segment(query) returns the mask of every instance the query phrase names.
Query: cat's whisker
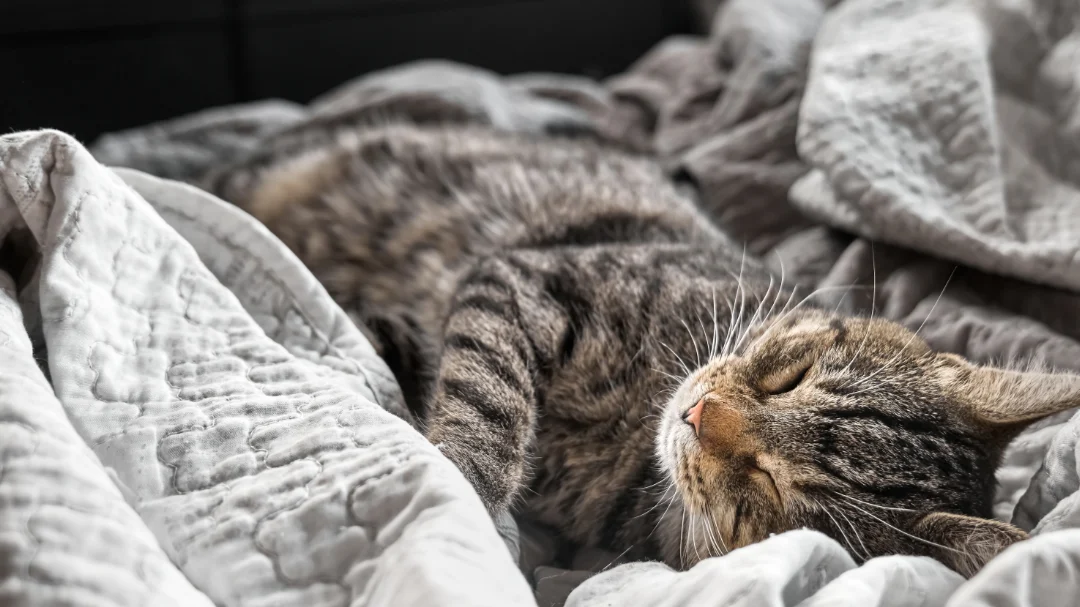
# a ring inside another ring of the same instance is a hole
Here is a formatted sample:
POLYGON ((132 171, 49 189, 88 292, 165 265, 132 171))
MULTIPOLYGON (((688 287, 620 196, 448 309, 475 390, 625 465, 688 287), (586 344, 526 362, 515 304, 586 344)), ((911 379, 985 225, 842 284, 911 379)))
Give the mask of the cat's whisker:
POLYGON ((900 361, 895 357, 889 360, 879 368, 869 375, 853 382, 845 387, 850 388, 865 386, 862 389, 845 394, 849 398, 880 388, 881 384, 874 384, 869 382, 873 377, 885 371, 892 371, 896 374, 893 377, 894 380, 899 380, 918 377, 912 372, 903 372, 895 370, 894 365, 900 361))
POLYGON ((771 293, 774 282, 773 278, 770 276, 769 286, 764 297, 759 302, 754 315, 736 344, 735 348, 736 352, 743 344, 743 342, 749 334, 751 329, 755 327, 760 313, 764 306, 764 300, 771 293))
POLYGON ((768 310, 762 315, 758 323, 759 326, 764 324, 772 319, 775 309, 775 305, 783 291, 783 277, 781 277, 780 281, 775 290, 772 289, 770 284, 770 288, 761 299, 761 305, 764 309, 765 303, 771 299, 768 310))
POLYGON ((659 465, 653 466, 654 471, 660 474, 661 476, 658 481, 649 485, 642 487, 642 489, 647 490, 651 489, 656 486, 664 483, 668 483, 663 492, 665 494, 671 487, 669 475, 663 467, 659 465))
POLYGON ((727 554, 730 551, 726 545, 722 536, 716 526, 714 521, 711 519, 709 520, 710 532, 714 539, 714 546, 720 549, 719 555, 727 554), (717 547, 717 541, 719 545, 717 547))
MULTIPOLYGON (((860 343, 855 352, 838 375, 844 377, 850 369, 852 364, 856 361, 861 354, 871 330, 871 326, 876 308, 876 261, 873 260, 873 246, 871 242, 872 260, 872 270, 873 274, 872 285, 872 295, 871 312, 869 320, 865 328, 863 337, 860 341, 860 343)), ((850 387, 851 384, 845 383, 843 387, 850 387)))
POLYGON ((719 547, 712 536, 708 513, 704 513, 697 516, 701 529, 701 533, 704 551, 704 558, 701 550, 695 546, 695 556, 700 560, 716 554, 719 547))
POLYGON ((799 289, 799 285, 794 285, 785 303, 778 312, 778 314, 781 318, 785 315, 796 295, 799 289))
POLYGON ((621 553, 614 558, 605 566, 599 571, 602 572, 606 571, 614 565, 618 561, 633 549, 637 544, 631 544, 621 553))
POLYGON ((936 299, 933 305, 908 342, 909 343, 919 334, 926 323, 933 313, 940 302, 950 283, 955 274, 958 267, 954 266, 942 289, 936 299))
MULTIPOLYGON (((664 401, 670 400, 674 395, 678 388, 671 387, 669 388, 665 388, 656 393, 652 395, 652 400, 655 401, 662 396, 664 401)), ((660 419, 662 415, 658 414, 652 414, 645 417, 660 419)))
POLYGON ((876 278, 876 260, 873 241, 870 242, 872 259, 872 298, 870 319, 873 320, 876 309, 876 287, 877 283, 876 278))
POLYGON ((841 535, 849 551, 853 554, 857 554, 857 552, 848 538, 846 533, 843 528, 829 510, 827 508, 822 510, 832 521, 835 527, 841 535))
POLYGON ((705 552, 705 558, 721 554, 720 551, 719 546, 713 537, 709 521, 707 516, 701 516, 704 533, 703 534, 704 538, 703 540, 705 552))
MULTIPOLYGON (((834 308, 833 313, 834 315, 838 313, 840 308, 843 304, 843 303, 847 296, 850 292, 850 288, 849 291, 844 293, 841 297, 837 304, 834 308)), ((849 288, 854 286, 854 284, 850 285, 849 284, 849 288)))
MULTIPOLYGON (((808 295, 792 308, 788 309, 797 291, 797 286, 791 291, 785 304, 778 313, 778 317, 774 322, 780 322, 818 294, 832 290, 843 289, 849 290, 854 287, 850 285, 838 287, 821 287, 808 295)), ((734 348, 736 350, 741 347, 742 342, 752 329, 763 324, 773 316, 773 309, 782 291, 783 277, 781 278, 781 285, 773 295, 773 304, 767 314, 759 319, 756 312, 749 325, 743 328, 734 348)), ((759 311, 764 307, 764 303, 772 291, 773 281, 770 277, 770 284, 766 293, 759 302, 759 311)))
POLYGON ((857 287, 853 285, 837 285, 831 286, 819 287, 805 297, 789 310, 785 312, 783 318, 797 311, 804 305, 819 294, 841 290, 849 291, 857 287))
POLYGON ((899 362, 899 353, 872 373, 867 376, 853 382, 846 386, 848 388, 864 386, 866 387, 853 392, 847 393, 847 397, 853 397, 881 387, 880 384, 873 384, 867 385, 873 377, 887 371, 891 371, 895 373, 892 379, 896 380, 909 379, 916 379, 918 376, 914 370, 908 371, 899 371, 895 369, 895 365, 899 362))
POLYGON ((872 263, 872 270, 873 274, 872 285, 872 298, 870 318, 865 330, 864 335, 856 351, 849 361, 847 365, 843 368, 839 374, 842 377, 846 375, 854 361, 858 359, 859 355, 861 354, 871 330, 871 326, 876 308, 876 262, 874 255, 873 243, 871 243, 872 263))
POLYGON ((699 349, 698 344, 692 330, 684 319, 680 319, 681 324, 683 325, 687 332, 691 340, 692 344, 694 348, 695 356, 696 368, 700 368, 702 363, 701 362, 701 357, 699 349))
POLYGON ((806 296, 795 305, 789 309, 790 303, 793 299, 798 288, 797 284, 789 296, 788 301, 778 314, 778 318, 772 323, 776 324, 781 322, 799 310, 804 305, 813 298, 819 294, 832 291, 841 290, 850 290, 856 288, 852 285, 844 286, 832 286, 820 287, 806 296))
POLYGON ((741 347, 745 338, 749 333, 750 330, 756 326, 756 322, 754 316, 745 321, 745 323, 741 322, 738 328, 738 335, 733 346, 732 353, 741 351, 741 347))
POLYGON ((654 369, 656 372, 661 374, 668 378, 679 382, 683 381, 684 377, 680 377, 660 369, 654 369))
MULTIPOLYGON (((655 525, 646 538, 647 541, 656 531, 667 516, 678 495, 678 491, 676 489, 668 499, 668 503, 663 513, 659 516, 655 525)), ((670 477, 670 472, 668 480, 672 483, 672 488, 676 488, 674 482, 670 477)))
POLYGON ((849 519, 843 509, 838 509, 837 512, 846 521, 862 548, 863 553, 862 557, 865 561, 870 558, 870 552, 866 547, 856 525, 849 519))
POLYGON ((735 296, 735 302, 738 308, 737 315, 732 326, 729 327, 729 337, 731 337, 730 349, 725 354, 731 356, 736 350, 736 342, 743 326, 747 305, 747 290, 743 279, 745 270, 746 252, 746 246, 744 243, 739 273, 736 278, 737 288, 735 296))
MULTIPOLYGON (((724 347, 721 353, 721 357, 725 357, 731 353, 729 349, 735 329, 736 317, 736 308, 738 307, 739 297, 742 291, 742 279, 743 267, 741 263, 739 275, 736 277, 729 272, 736 280, 737 289, 733 301, 729 302, 730 315, 724 347)), ((745 263, 745 255, 742 262, 745 263)))
MULTIPOLYGON (((907 348, 917 337, 936 308, 955 274, 956 269, 955 265, 946 282, 931 308, 918 327, 905 344, 896 354, 893 358, 876 371, 865 377, 857 383, 852 385, 860 385, 889 368, 893 364, 903 355, 907 348)), ((848 395, 853 396, 866 391, 866 389, 848 395)))
POLYGON ((690 515, 690 537, 692 553, 691 554, 694 559, 698 559, 700 556, 700 551, 697 544, 698 534, 698 523, 700 519, 698 517, 695 513, 691 512, 690 515))
POLYGON ((677 360, 681 366, 684 373, 687 376, 691 375, 691 370, 679 355, 669 346, 663 342, 658 342, 662 346, 668 350, 677 360))
POLYGON ((710 360, 715 359, 717 354, 717 347, 719 344, 719 330, 717 317, 717 313, 716 290, 714 285, 711 292, 712 300, 712 321, 713 325, 712 346, 710 353, 710 360))
POLYGON ((719 544, 716 541, 708 514, 701 516, 705 533, 705 547, 708 555, 710 556, 723 554, 721 553, 719 544))
MULTIPOLYGON (((718 347, 717 352, 714 358, 723 358, 726 354, 728 347, 728 342, 730 339, 733 328, 735 307, 737 301, 732 296, 728 295, 724 297, 724 302, 731 314, 727 324, 724 328, 724 334, 722 342, 718 340, 718 347)), ((719 335, 720 329, 718 325, 718 321, 714 320, 715 329, 719 335)))
POLYGON ((659 390, 652 395, 654 403, 657 396, 664 395, 666 400, 667 399, 674 395, 678 390, 682 382, 686 379, 687 375, 679 376, 668 373, 661 369, 652 368, 651 370, 667 378, 670 383, 661 387, 659 390))
POLYGON ((763 319, 763 321, 771 319, 774 313, 776 304, 778 303, 780 296, 783 292, 785 277, 785 271, 782 259, 777 253, 777 257, 781 266, 781 273, 780 282, 777 290, 773 295, 773 300, 768 312, 763 319))
POLYGON ((863 514, 877 521, 883 525, 897 532, 904 536, 922 543, 944 550, 971 557, 973 556, 968 552, 940 544, 912 534, 905 531, 888 522, 853 503, 848 502, 846 505, 859 511, 863 514))
POLYGON ((709 340, 709 334, 700 315, 701 314, 696 314, 697 320, 703 336, 703 340, 705 344, 705 356, 706 354, 705 363, 707 363, 712 360, 712 354, 713 346, 709 340))
MULTIPOLYGON (((664 388, 652 395, 652 401, 666 403, 672 398, 677 390, 670 388, 664 388)), ((652 413, 645 416, 645 417, 650 419, 654 418, 658 420, 663 416, 659 413, 652 413)))
POLYGON ((654 505, 637 515, 628 519, 632 521, 646 516, 663 504, 668 492, 674 489, 674 485, 669 480, 665 478, 647 487, 641 488, 642 491, 648 493, 651 488, 663 482, 668 482, 668 485, 661 494, 654 505))
MULTIPOLYGON (((653 395, 652 400, 655 402, 662 402, 666 403, 672 399, 678 390, 677 386, 672 386, 661 390, 653 395), (661 401, 656 400, 658 397, 662 397, 661 401)), ((657 412, 659 413, 652 414, 658 419, 662 418, 662 412, 657 412)))
POLYGON ((679 539, 679 548, 680 562, 684 567, 687 563, 685 556, 686 534, 685 530, 687 511, 686 507, 684 506, 681 517, 679 539))
POLYGON ((741 333, 744 325, 744 321, 747 305, 747 293, 742 284, 741 270, 740 272, 738 293, 739 295, 739 300, 738 304, 739 308, 738 315, 736 321, 736 327, 732 328, 731 332, 736 337, 732 340, 731 349, 727 354, 732 356, 737 350, 737 345, 738 337, 741 333))
POLYGON ((918 513, 915 510, 906 508, 884 506, 861 500, 834 490, 830 490, 831 493, 841 498, 867 506, 889 511, 909 513, 918 513))
POLYGON ((724 297, 725 304, 729 310, 735 305, 736 301, 732 294, 726 294, 724 297))

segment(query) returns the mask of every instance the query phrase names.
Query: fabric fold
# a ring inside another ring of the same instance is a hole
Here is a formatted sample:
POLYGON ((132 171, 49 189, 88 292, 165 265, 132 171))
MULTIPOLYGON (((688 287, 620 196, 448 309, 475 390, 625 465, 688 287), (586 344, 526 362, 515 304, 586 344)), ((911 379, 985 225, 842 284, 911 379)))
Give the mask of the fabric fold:
MULTIPOLYGON (((43 521, 51 510, 110 508, 132 527, 129 541, 111 540, 102 526, 66 526, 54 541, 85 545, 91 554, 116 546, 145 556, 115 565, 115 575, 133 577, 115 590, 128 604, 309 605, 428 605, 434 596, 441 604, 528 605, 535 601, 480 502, 459 471, 406 422, 375 402, 394 395, 386 367, 314 280, 300 275, 296 260, 251 219, 191 188, 126 174, 159 208, 188 214, 173 218, 202 223, 182 227, 213 261, 222 278, 244 293, 234 295, 201 261, 192 243, 181 238, 140 194, 67 135, 44 131, 0 137, 0 176, 5 186, 0 202, 19 211, 2 215, 32 232, 41 256, 36 282, 52 389, 63 408, 54 415, 75 427, 63 442, 80 456, 102 495, 82 490, 76 479, 63 479, 64 502, 32 503, 22 517, 43 521), (127 511, 115 505, 122 493, 132 502, 127 511), (244 304, 264 318, 256 323, 244 304)), ((26 593, 38 570, 32 566, 12 569, 11 592, 26 593)), ((64 574, 87 584, 99 563, 73 560, 64 574)), ((11 530, 11 545, 34 541, 33 526, 11 530)), ((10 394, 16 401, 45 391, 37 382, 10 394)), ((47 474, 31 483, 38 493, 54 484, 47 474)), ((5 451, 4 471, 17 452, 5 451)), ((20 365, 29 360, 23 338, 20 365)))

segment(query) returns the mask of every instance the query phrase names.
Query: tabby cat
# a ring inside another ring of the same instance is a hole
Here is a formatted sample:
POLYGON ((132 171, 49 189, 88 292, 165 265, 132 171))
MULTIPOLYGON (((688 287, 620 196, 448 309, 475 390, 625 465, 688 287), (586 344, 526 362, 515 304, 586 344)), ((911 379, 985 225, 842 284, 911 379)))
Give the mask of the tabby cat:
POLYGON ((997 464, 1007 443, 1031 421, 1080 404, 1080 377, 977 367, 954 355, 934 353, 919 336, 889 321, 840 315, 801 299, 707 220, 651 163, 583 143, 523 138, 469 127, 386 126, 356 131, 278 160, 269 156, 219 172, 206 186, 255 215, 296 252, 344 308, 357 316, 399 380, 430 441, 458 466, 494 515, 512 509, 555 527, 571 541, 625 551, 634 558, 659 558, 680 569, 791 528, 813 527, 843 543, 857 560, 893 553, 930 555, 968 576, 1025 532, 989 518, 997 464))

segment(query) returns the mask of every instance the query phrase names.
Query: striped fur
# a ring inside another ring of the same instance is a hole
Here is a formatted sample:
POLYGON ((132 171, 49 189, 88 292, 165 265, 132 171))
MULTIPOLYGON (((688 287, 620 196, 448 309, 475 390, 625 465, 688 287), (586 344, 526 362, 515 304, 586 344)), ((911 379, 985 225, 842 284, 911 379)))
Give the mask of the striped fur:
MULTIPOLYGON (((838 316, 792 303, 790 291, 707 221, 689 200, 679 196, 652 164, 585 144, 531 140, 465 128, 385 126, 325 139, 319 146, 221 170, 210 186, 262 219, 314 272, 340 304, 357 317, 402 384, 409 406, 424 420, 427 437, 458 466, 493 512, 511 508, 558 528, 570 541, 624 550, 636 558, 660 558, 678 568, 791 528, 811 526, 843 542, 857 559, 892 553, 929 554, 968 574, 1024 533, 988 519, 994 471, 1004 446, 1023 424, 1009 419, 985 420, 965 384, 982 373, 961 360, 933 353, 914 335, 891 322, 838 316)), ((1077 402, 1063 387, 1067 397, 1024 417, 1023 423, 1077 402)), ((1017 389, 1016 399, 1040 400, 1017 389)))

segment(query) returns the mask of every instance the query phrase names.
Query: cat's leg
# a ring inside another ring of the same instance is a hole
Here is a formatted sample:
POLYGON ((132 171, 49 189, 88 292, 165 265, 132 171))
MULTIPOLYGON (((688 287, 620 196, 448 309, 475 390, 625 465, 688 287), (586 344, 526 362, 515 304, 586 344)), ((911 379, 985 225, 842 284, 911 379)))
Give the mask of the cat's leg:
POLYGON ((555 351, 568 325, 557 302, 544 295, 537 279, 528 272, 528 255, 511 258, 491 258, 481 261, 463 281, 456 293, 444 332, 443 347, 435 388, 430 404, 425 435, 464 473, 493 515, 507 511, 526 477, 526 459, 533 436, 537 405, 545 383, 549 381, 555 351))

